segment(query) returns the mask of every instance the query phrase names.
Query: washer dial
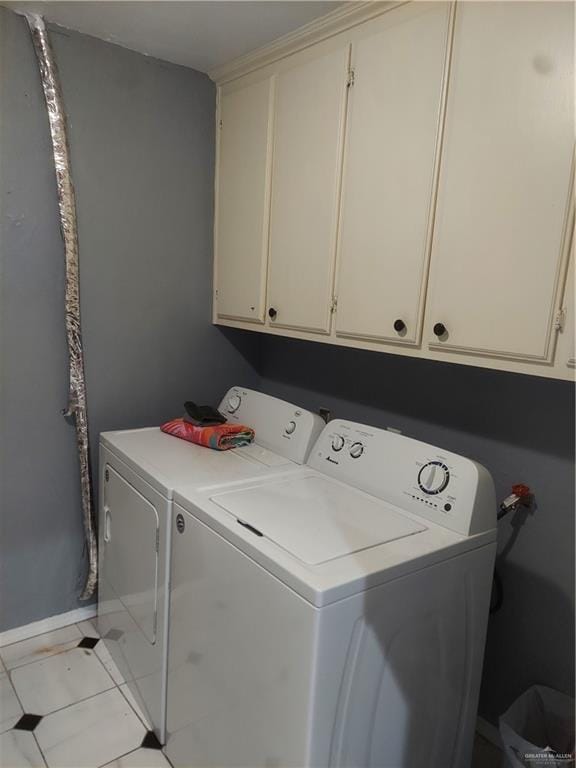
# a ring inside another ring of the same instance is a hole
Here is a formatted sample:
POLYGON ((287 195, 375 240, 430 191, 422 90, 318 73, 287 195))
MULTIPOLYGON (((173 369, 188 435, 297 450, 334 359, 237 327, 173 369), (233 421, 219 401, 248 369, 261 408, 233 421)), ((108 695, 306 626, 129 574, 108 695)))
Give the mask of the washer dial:
POLYGON ((335 435, 332 439, 332 449, 337 452, 343 449, 345 442, 344 438, 340 435, 335 435))
POLYGON ((354 442, 350 448, 350 456, 355 459, 360 457, 363 454, 364 448, 363 444, 360 442, 354 442))
POLYGON ((233 413, 237 411, 241 404, 241 397, 236 394, 232 394, 228 399, 227 403, 226 408, 229 413, 233 413))
POLYGON ((450 473, 448 467, 440 461, 432 461, 425 464, 420 470, 418 476, 418 485, 423 492, 429 495, 435 495, 441 493, 448 485, 450 477, 450 473))
POLYGON ((296 429, 296 422, 294 421, 289 421, 285 428, 285 432, 290 435, 293 434, 296 429))

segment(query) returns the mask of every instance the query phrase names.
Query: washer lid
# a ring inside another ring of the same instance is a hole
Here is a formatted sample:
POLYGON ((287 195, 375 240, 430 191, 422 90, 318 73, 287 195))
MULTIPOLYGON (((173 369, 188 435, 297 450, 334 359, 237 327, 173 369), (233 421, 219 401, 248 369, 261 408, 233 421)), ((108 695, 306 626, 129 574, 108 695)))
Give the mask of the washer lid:
POLYGON ((426 527, 400 514, 384 502, 354 489, 327 478, 315 475, 267 483, 260 486, 214 495, 211 500, 242 523, 253 529, 255 533, 266 537, 306 564, 315 565, 365 549, 424 531, 426 527))

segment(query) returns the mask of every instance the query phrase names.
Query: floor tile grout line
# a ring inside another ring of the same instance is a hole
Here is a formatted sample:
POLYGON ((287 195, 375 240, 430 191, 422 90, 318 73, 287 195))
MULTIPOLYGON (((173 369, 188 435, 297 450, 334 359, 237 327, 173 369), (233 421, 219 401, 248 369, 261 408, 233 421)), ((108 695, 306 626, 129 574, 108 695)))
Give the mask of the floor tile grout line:
MULTIPOLYGON (((94 650, 94 652, 100 662, 113 682, 120 692, 130 708, 144 726, 146 730, 150 730, 149 723, 146 722, 143 716, 141 716, 125 694, 121 686, 126 685, 130 691, 129 682, 125 680, 121 683, 117 683, 103 661, 94 650)), ((115 663, 112 657, 111 658, 112 662, 115 663)), ((117 671, 120 672, 116 664, 117 671)), ((103 642, 102 637, 99 641, 103 642)))
MULTIPOLYGON (((118 687, 113 684, 112 686, 89 696, 83 698, 59 708, 53 710, 43 715, 38 715, 43 719, 48 717, 55 713, 64 711, 64 710, 94 698, 113 689, 114 687, 118 687)), ((26 713, 22 704, 19 697, 18 697, 23 710, 24 714, 33 714, 31 713, 26 713)))
MULTIPOLYGON (((77 645, 57 651, 53 654, 47 655, 37 659, 32 659, 22 664, 20 664, 9 669, 4 661, 1 657, 2 649, 11 647, 7 645, 0 648, 0 658, 5 668, 7 673, 14 671, 21 668, 53 657, 74 649, 77 645)), ((72 624, 60 629, 66 629, 73 626, 79 631, 80 635, 77 642, 80 642, 85 636, 76 624, 72 624)), ((36 638, 30 638, 10 644, 12 646, 16 645, 21 642, 26 642, 30 639, 34 639, 45 634, 51 634, 51 631, 34 636, 36 638)), ((69 640, 70 644, 75 640, 69 640)))
MULTIPOLYGON (((108 692, 114 688, 117 688, 120 694, 143 728, 145 733, 149 730, 147 724, 142 721, 121 690, 119 686, 116 685, 112 687, 91 696, 85 698, 61 708, 54 710, 46 715, 41 716, 43 719, 53 714, 62 712, 78 704, 91 700, 104 693, 108 692)), ((47 768, 56 768, 51 766, 45 754, 41 747, 38 739, 34 731, 26 731, 33 736, 38 748, 47 768)), ((101 764, 100 768, 125 756, 141 748, 140 744, 133 749, 127 752, 112 758, 105 763, 101 764)), ((6 733, 15 730, 19 730, 13 727, 5 732, 6 733)))
MULTIPOLYGON (((149 724, 141 717, 122 690, 120 685, 114 683, 114 686, 98 693, 50 712, 41 716, 43 719, 58 712, 62 712, 67 709, 81 703, 85 702, 111 690, 116 687, 126 703, 146 732, 150 730, 149 724)), ((46 766, 50 768, 47 758, 42 749, 34 731, 29 732, 33 737, 46 766)), ((98 768, 102 768, 109 763, 124 757, 142 747, 138 746, 132 750, 117 756, 103 764, 98 768)), ((160 751, 170 766, 172 765, 164 753, 164 745, 160 751)), ((24 713, 24 708, 18 695, 14 689, 15 694, 24 713)), ((16 730, 14 727, 7 729, 4 733, 16 730)), ((126 682, 121 685, 127 685, 126 682)), ((99 659, 103 666, 103 662, 99 659)))
MULTIPOLYGON (((54 710, 42 716, 42 719, 51 715, 92 699, 115 688, 117 689, 128 706, 143 727, 145 731, 150 731, 149 725, 138 712, 124 693, 121 686, 126 684, 129 688, 127 681, 119 684, 115 680, 107 668, 104 662, 97 654, 95 648, 89 649, 93 655, 104 669, 112 683, 111 687, 67 705, 54 710)), ((6 669, 6 674, 22 710, 25 715, 26 713, 23 704, 12 681, 10 673, 25 666, 39 662, 77 648, 79 646, 73 646, 40 659, 28 662, 10 670, 6 669)), ((50 767, 47 759, 33 730, 32 735, 46 766, 50 767)), ((130 751, 117 756, 98 767, 102 768, 106 765, 130 754, 142 746, 138 746, 130 751)), ((75 626, 78 630, 80 634, 80 642, 82 638, 91 635, 85 635, 76 622, 66 627, 75 626)), ((101 636, 95 630, 98 640, 106 647, 101 636)), ((159 750, 168 763, 172 765, 164 753, 163 749, 159 750)), ((50 634, 48 633, 42 633, 34 637, 39 637, 43 634, 50 634)), ((15 730, 14 727, 5 732, 15 730)))
MULTIPOLYGON (((111 687, 90 696, 84 698, 60 708, 51 711, 41 717, 46 717, 54 713, 62 710, 81 702, 89 699, 115 687, 120 691, 120 685, 116 682, 107 668, 103 660, 99 657, 94 648, 92 649, 85 649, 93 655, 105 671, 109 679, 112 683, 111 687)), ((24 714, 26 714, 26 711, 20 697, 17 692, 15 684, 12 680, 11 673, 26 666, 26 667, 54 657, 75 649, 79 646, 73 646, 73 647, 56 653, 46 657, 32 661, 14 668, 11 670, 5 670, 12 688, 19 702, 24 714)), ((82 638, 86 636, 82 632, 76 624, 67 626, 75 626, 81 634, 80 642, 82 638)), ((102 638, 98 635, 98 641, 103 642, 102 638)), ((130 701, 126 703, 130 705, 130 701)), ((123 698, 127 700, 125 696, 123 698)))
POLYGON ((44 753, 41 748, 37 738, 33 731, 28 731, 17 729, 14 727, 3 732, 0 736, 16 731, 19 733, 29 733, 33 738, 39 752, 44 762, 44 767, 49 768, 48 762, 44 753))
POLYGON ((54 633, 64 629, 67 629, 71 627, 76 627, 82 636, 82 632, 76 623, 71 623, 73 624, 63 626, 56 629, 46 631, 30 637, 23 638, 20 640, 4 645, 0 645, 0 657, 3 650, 4 650, 20 643, 28 642, 29 640, 33 640, 44 635, 54 633))
POLYGON ((49 768, 49 764, 47 759, 34 732, 32 732, 32 735, 40 753, 46 767, 49 768))
MULTIPOLYGON (((135 708, 129 700, 120 686, 117 686, 120 692, 126 701, 133 712, 144 726, 147 731, 151 730, 150 726, 136 710, 135 708)), ((128 685, 128 683, 124 683, 121 685, 128 685)))
MULTIPOLYGON (((93 652, 96 657, 112 681, 115 687, 119 689, 121 685, 125 684, 125 680, 123 683, 118 684, 106 666, 104 662, 98 655, 94 648, 93 652)), ((101 638, 99 642, 103 642, 101 638)))
POLYGON ((37 634, 32 635, 28 637, 24 637, 19 640, 14 641, 10 643, 0 644, 0 652, 4 649, 10 647, 19 643, 34 639, 43 636, 41 635, 49 634, 55 632, 74 626, 79 629, 78 624, 80 622, 73 622, 69 624, 49 630, 46 630, 37 634))
MULTIPOLYGON (((141 746, 139 746, 134 749, 122 754, 111 760, 106 763, 101 764, 98 768, 103 768, 110 763, 126 757, 131 754, 141 749, 148 749, 141 746)), ((173 764, 169 760, 164 752, 164 747, 160 750, 153 750, 159 752, 167 763, 170 768, 173 768, 173 764)))
MULTIPOLYGON (((126 684, 126 680, 122 683, 118 683, 113 676, 106 666, 105 662, 99 656, 94 647, 92 650, 94 654, 112 681, 115 687, 119 689, 121 694, 122 692, 120 688, 121 685, 126 684)), ((98 640, 105 649, 106 647, 104 640, 97 631, 95 628, 98 640)), ((86 637, 78 625, 76 625, 83 637, 86 637)), ((115 663, 112 657, 110 656, 113 663, 115 663)), ((121 672, 116 665, 119 673, 121 672)), ((131 706, 129 701, 128 704, 131 706)), ((123 697, 127 700, 125 696, 123 697)), ((134 709, 133 707, 130 708, 134 709)))
MULTIPOLYGON (((125 702, 136 717, 138 721, 143 727, 145 732, 144 735, 148 729, 146 725, 137 714, 126 697, 120 689, 120 686, 115 685, 125 702)), ((140 744, 133 749, 114 757, 98 766, 98 768, 103 768, 110 763, 115 761, 141 748, 140 744)), ((109 692, 113 688, 111 688, 84 699, 80 702, 76 702, 76 704, 95 698, 101 694, 109 692)), ((42 750, 40 750, 43 757, 48 768, 58 768, 55 766, 50 766, 50 765, 42 750)), ((74 703, 55 711, 56 712, 61 712, 75 705, 74 703)))
POLYGON ((68 651, 74 650, 78 645, 69 647, 48 655, 45 655, 41 657, 36 659, 32 659, 22 664, 18 664, 18 665, 5 670, 10 673, 23 668, 42 661, 52 658, 68 651))
MULTIPOLYGON (((104 663, 98 656, 94 650, 90 651, 106 672, 112 684, 112 686, 89 696, 67 705, 51 711, 40 717, 45 718, 57 712, 60 712, 75 705, 87 701, 116 687, 124 700, 140 722, 144 726, 145 730, 149 730, 149 726, 139 714, 121 689, 121 685, 127 685, 127 682, 118 685, 106 667, 104 663)), ((25 708, 21 699, 11 678, 9 670, 6 672, 9 683, 17 699, 23 714, 27 714, 25 708)), ((12 725, 12 728, 8 728, 5 732, 16 729, 12 725)))
MULTIPOLYGON (((86 636, 80 626, 81 623, 87 623, 92 621, 91 619, 80 622, 79 622, 74 625, 78 629, 82 636, 86 636)), ((92 625, 92 627, 96 636, 100 639, 102 639, 100 634, 96 626, 92 625)))
POLYGON ((109 760, 105 763, 103 763, 96 768, 103 768, 108 765, 110 764, 108 763, 114 762, 131 754, 137 751, 137 750, 141 748, 140 746, 135 747, 135 748, 115 757, 111 760, 109 760))
MULTIPOLYGON (((120 688, 119 686, 115 681, 103 662, 96 653, 94 649, 84 649, 92 654, 100 664, 102 666, 112 683, 111 687, 90 696, 54 710, 41 716, 46 717, 54 712, 60 711, 74 705, 76 703, 87 700, 114 687, 120 688)), ((62 654, 58 653, 43 659, 39 659, 29 664, 23 665, 7 672, 8 678, 12 688, 19 702, 24 714, 27 714, 21 699, 11 676, 11 672, 21 669, 25 666, 29 666, 62 654)), ((78 647, 76 646, 60 653, 65 653, 72 650, 74 650, 78 647)))
POLYGON ((11 675, 9 671, 6 672, 9 683, 15 695, 22 710, 22 713, 25 714, 25 710, 20 697, 12 680, 11 675))
MULTIPOLYGON (((149 730, 149 726, 138 713, 127 697, 121 689, 121 685, 127 684, 126 682, 119 684, 116 682, 107 668, 103 660, 99 657, 95 649, 89 649, 105 671, 112 684, 111 687, 67 705, 54 710, 42 716, 42 719, 58 712, 61 712, 76 705, 87 701, 116 688, 129 708, 142 726, 146 732, 149 730)), ((5 673, 13 691, 24 714, 26 714, 22 701, 11 678, 11 672, 34 663, 48 659, 74 649, 79 646, 72 646, 45 657, 27 662, 11 669, 6 668, 5 673)), ((39 741, 33 730, 31 734, 46 767, 50 768, 48 760, 40 745, 39 741)), ((125 753, 116 756, 101 765, 100 768, 106 765, 130 754, 141 748, 140 745, 125 753)), ((75 626, 80 634, 79 643, 83 637, 90 636, 84 634, 78 623, 66 626, 75 626)), ((95 630, 99 643, 104 641, 95 630)), ((14 726, 5 732, 16 730, 14 726)), ((39 637, 43 634, 49 633, 42 633, 34 637, 39 637)), ((18 643, 14 643, 10 645, 15 645, 18 643)))

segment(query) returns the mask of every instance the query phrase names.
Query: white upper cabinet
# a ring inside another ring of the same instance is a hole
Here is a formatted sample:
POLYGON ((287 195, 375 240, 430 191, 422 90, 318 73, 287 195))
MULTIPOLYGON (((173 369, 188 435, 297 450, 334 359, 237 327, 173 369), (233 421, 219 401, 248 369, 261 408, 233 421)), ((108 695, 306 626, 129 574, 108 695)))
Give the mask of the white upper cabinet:
POLYGON ((218 318, 229 318, 263 323, 265 307, 265 289, 268 240, 272 105, 273 79, 269 78, 243 87, 221 91, 219 110, 215 242, 215 313, 218 318))
POLYGON ((420 338, 429 250, 429 238, 437 140, 450 11, 448 4, 416 3, 405 6, 371 24, 368 36, 352 44, 354 84, 349 93, 348 120, 343 183, 337 295, 336 334, 416 344, 420 338))
POLYGON ((457 10, 431 268, 431 291, 426 320, 426 335, 433 348, 528 360, 549 360, 552 351, 558 296, 566 250, 567 209, 574 138, 574 5, 567 2, 462 2, 457 10))
POLYGON ((566 369, 576 370, 576 308, 575 291, 576 285, 574 243, 572 243, 572 254, 570 262, 562 306, 562 329, 558 339, 558 347, 556 357, 556 365, 560 373, 566 369))
POLYGON ((268 290, 270 325, 325 333, 329 332, 336 242, 337 222, 349 49, 346 45, 312 58, 307 57, 294 66, 279 72, 276 83, 268 290))
POLYGON ((570 380, 575 376, 573 271, 566 277, 574 215, 574 2, 553 1, 462 2, 352 3, 301 31, 219 69, 219 131, 216 201, 215 323, 346 346, 570 380))

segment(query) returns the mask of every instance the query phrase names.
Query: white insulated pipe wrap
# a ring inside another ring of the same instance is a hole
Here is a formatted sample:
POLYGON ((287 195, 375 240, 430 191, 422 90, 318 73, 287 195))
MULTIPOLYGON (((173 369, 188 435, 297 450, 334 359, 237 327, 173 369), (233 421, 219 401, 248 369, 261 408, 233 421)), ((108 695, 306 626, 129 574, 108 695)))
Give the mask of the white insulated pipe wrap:
POLYGON ((65 319, 69 364, 69 381, 68 404, 63 413, 74 420, 80 467, 82 509, 88 564, 87 579, 81 595, 81 600, 87 600, 93 595, 96 587, 98 562, 89 455, 89 443, 83 349, 81 331, 79 289, 79 259, 76 206, 68 146, 66 120, 56 64, 43 18, 35 14, 26 14, 38 63, 48 116, 57 186, 60 221, 65 253, 65 319))

